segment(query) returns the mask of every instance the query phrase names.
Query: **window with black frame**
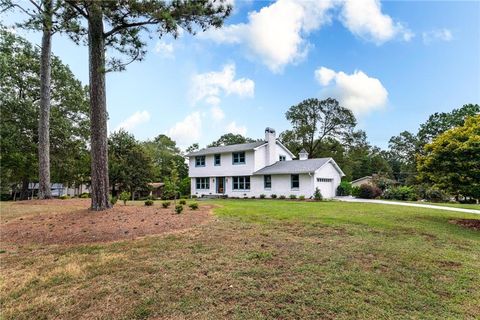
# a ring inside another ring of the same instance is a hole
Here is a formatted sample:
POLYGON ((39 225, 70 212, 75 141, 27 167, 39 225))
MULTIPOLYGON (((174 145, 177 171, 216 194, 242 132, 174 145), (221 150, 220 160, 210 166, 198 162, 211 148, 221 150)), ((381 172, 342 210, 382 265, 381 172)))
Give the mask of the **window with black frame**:
POLYGON ((221 155, 219 154, 215 154, 214 157, 214 165, 216 166, 220 166, 221 164, 221 155))
POLYGON ((234 165, 241 164, 245 164, 245 152, 237 152, 232 154, 232 162, 234 165))
POLYGON ((205 156, 196 156, 195 159, 195 166, 198 167, 204 167, 205 165, 205 156))
POLYGON ((272 184, 271 175, 264 175, 264 188, 266 189, 270 189, 272 184))
POLYGON ((291 189, 299 189, 299 175, 297 174, 292 174, 291 177, 291 189))
POLYGON ((205 189, 209 189, 209 178, 205 178, 201 177, 203 178, 196 178, 196 189, 203 190, 205 189))
POLYGON ((238 176, 232 178, 233 184, 232 188, 234 189, 232 190, 250 190, 250 177, 248 176, 238 176))

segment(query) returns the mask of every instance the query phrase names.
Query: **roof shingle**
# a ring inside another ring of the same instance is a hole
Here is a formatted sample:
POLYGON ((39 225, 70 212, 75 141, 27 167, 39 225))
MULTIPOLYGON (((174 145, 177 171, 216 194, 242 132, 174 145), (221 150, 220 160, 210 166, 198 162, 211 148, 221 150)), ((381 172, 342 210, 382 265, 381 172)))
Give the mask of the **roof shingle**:
POLYGON ((236 152, 252 150, 266 143, 266 141, 260 140, 262 141, 258 141, 251 143, 239 144, 223 146, 206 148, 197 151, 191 152, 186 155, 188 157, 205 155, 212 154, 218 154, 223 153, 236 152))
POLYGON ((307 173, 314 172, 325 164, 333 158, 317 158, 315 159, 299 160, 283 161, 279 161, 269 166, 263 168, 255 172, 254 171, 254 175, 277 174, 294 174, 307 173))

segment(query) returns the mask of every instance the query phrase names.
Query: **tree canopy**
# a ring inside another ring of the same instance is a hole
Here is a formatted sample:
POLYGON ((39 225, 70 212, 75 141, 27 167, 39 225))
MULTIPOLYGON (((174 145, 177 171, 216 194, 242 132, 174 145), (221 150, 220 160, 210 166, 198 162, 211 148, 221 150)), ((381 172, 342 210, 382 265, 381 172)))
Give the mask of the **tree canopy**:
POLYGON ((227 133, 227 134, 222 135, 218 140, 214 141, 207 146, 208 147, 213 147, 230 145, 246 143, 253 142, 255 142, 255 140, 251 138, 245 137, 240 134, 227 133))
MULTIPOLYGON (((0 102, 2 115, 0 121, 1 148, 2 152, 1 159, 2 185, 3 189, 16 188, 16 184, 23 183, 23 194, 28 186, 28 182, 38 181, 38 156, 37 151, 40 90, 40 50, 24 39, 0 27, 0 102)), ((87 142, 89 135, 88 91, 74 76, 68 67, 62 63, 58 57, 52 56, 51 118, 51 131, 50 135, 52 171, 52 180, 70 185, 79 184, 88 180, 87 168, 89 160, 87 152, 87 142)))
POLYGON ((480 199, 480 115, 475 115, 467 118, 464 125, 445 131, 424 147, 424 155, 419 156, 418 161, 418 170, 420 174, 420 178, 427 183, 432 183, 439 188, 457 196, 459 195, 480 199))

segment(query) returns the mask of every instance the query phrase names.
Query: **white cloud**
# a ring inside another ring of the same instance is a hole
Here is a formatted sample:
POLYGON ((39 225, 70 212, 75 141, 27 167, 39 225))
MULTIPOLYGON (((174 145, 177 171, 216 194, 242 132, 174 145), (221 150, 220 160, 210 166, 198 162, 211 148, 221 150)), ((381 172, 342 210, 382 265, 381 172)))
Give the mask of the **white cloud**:
POLYGON ((247 131, 247 130, 246 126, 238 126, 234 120, 233 122, 229 123, 226 128, 227 132, 235 134, 240 134, 244 136, 246 135, 247 131))
POLYGON ((119 131, 117 130, 123 129, 127 131, 130 131, 139 125, 145 123, 149 121, 151 117, 148 111, 137 111, 129 117, 121 122, 115 129, 114 131, 119 131))
POLYGON ((315 70, 315 76, 318 82, 323 86, 329 86, 324 89, 324 94, 338 99, 341 105, 351 110, 357 115, 366 113, 373 110, 380 109, 386 104, 388 97, 388 92, 379 80, 369 76, 363 72, 358 70, 351 74, 347 74, 343 72, 339 72, 323 67, 315 70))
POLYGON ((251 79, 243 78, 235 79, 235 64, 229 64, 223 67, 222 71, 199 74, 194 75, 192 80, 191 97, 194 104, 204 100, 208 104, 215 106, 221 102, 221 96, 236 95, 240 97, 253 97, 255 84, 251 79))
POLYGON ((164 57, 169 58, 173 58, 174 56, 174 47, 172 43, 168 43, 164 41, 160 40, 156 43, 155 50, 155 52, 164 57))
POLYGON ((382 13, 381 8, 380 0, 344 0, 340 18, 344 25, 355 35, 376 43, 381 44, 394 38, 400 36, 403 40, 408 41, 415 35, 400 23, 393 20, 389 15, 382 13))
POLYGON ((202 121, 200 112, 195 112, 186 116, 182 121, 178 122, 172 127, 168 130, 166 134, 176 141, 179 145, 184 146, 188 145, 190 143, 198 142, 201 136, 202 125, 202 121))
POLYGON ((212 40, 218 43, 237 44, 242 44, 246 45, 248 53, 253 59, 260 59, 271 71, 276 73, 281 72, 286 65, 298 63, 308 54, 308 50, 311 45, 307 39, 309 33, 317 30, 331 21, 331 14, 339 12, 335 8, 340 7, 340 19, 349 30, 356 35, 373 41, 379 44, 399 36, 408 41, 413 37, 413 33, 387 15, 382 12, 379 0, 326 0, 308 1, 279 0, 257 11, 250 12, 247 23, 232 24, 219 29, 211 29, 200 36, 212 40))
POLYGON ((423 41, 425 44, 429 44, 435 41, 443 41, 448 42, 452 40, 453 40, 453 36, 452 32, 448 29, 444 28, 441 29, 433 30, 432 31, 424 32, 422 34, 423 41))
POLYGON ((223 120, 225 118, 225 114, 221 108, 215 105, 216 106, 212 106, 210 110, 211 111, 211 115, 214 120, 217 121, 223 120))

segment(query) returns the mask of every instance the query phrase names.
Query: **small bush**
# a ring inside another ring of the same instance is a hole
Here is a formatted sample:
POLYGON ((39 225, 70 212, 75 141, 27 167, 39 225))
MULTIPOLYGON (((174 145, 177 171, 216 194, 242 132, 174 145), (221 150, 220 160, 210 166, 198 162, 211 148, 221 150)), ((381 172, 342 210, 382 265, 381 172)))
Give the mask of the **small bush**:
POLYGON ((193 199, 195 199, 199 196, 195 195, 192 195, 191 198, 193 199))
POLYGON ((181 199, 188 199, 188 196, 184 195, 185 196, 181 196, 181 199))
POLYGON ((182 205, 186 205, 186 200, 183 199, 179 201, 179 204, 182 205))
POLYGON ((171 202, 167 201, 163 201, 165 202, 162 202, 162 207, 164 208, 168 208, 170 206, 171 202))
POLYGON ((352 187, 350 183, 346 181, 342 181, 338 187, 337 188, 337 195, 340 196, 347 196, 351 195, 352 191, 352 187))
POLYGON ((305 200, 305 196, 304 195, 300 195, 299 198, 299 200, 303 200, 301 201, 305 200))
POLYGON ((127 201, 131 199, 131 193, 126 191, 124 191, 120 194, 119 199, 123 201, 124 205, 126 205, 127 201))
POLYGON ((449 199, 447 194, 438 188, 432 187, 425 190, 425 199, 432 202, 441 202, 448 201, 449 199))
POLYGON ((145 202, 145 206, 153 206, 154 205, 154 201, 152 200, 146 200, 145 202))
POLYGON ((72 198, 68 195, 63 195, 59 197, 59 198, 63 200, 69 199, 72 198))
POLYGON ((256 199, 256 197, 255 196, 251 196, 251 199, 256 199))
POLYGON ((411 187, 407 186, 403 186, 399 187, 394 187, 386 189, 383 195, 383 198, 387 199, 398 200, 407 201, 412 200, 416 200, 416 194, 415 190, 411 187))
POLYGON ((82 193, 80 196, 80 198, 90 198, 90 194, 88 193, 82 193))
POLYGON ((198 207, 198 203, 192 203, 189 205, 190 209, 195 210, 197 210, 199 206, 198 207))
POLYGON ((176 205, 175 208, 175 213, 178 214, 182 213, 183 209, 183 206, 181 205, 176 205))
POLYGON ((291 198, 289 199, 293 199, 292 200, 297 198, 297 196, 293 194, 292 193, 289 197, 291 198))
POLYGON ((273 199, 276 199, 277 197, 277 195, 275 194, 271 194, 271 198, 273 199))
POLYGON ((314 197, 314 200, 319 201, 323 200, 323 197, 319 188, 317 187, 315 190, 313 197, 314 197))
POLYGON ((279 199, 286 199, 286 196, 284 195, 280 195, 279 199))
POLYGON ((358 186, 352 186, 352 188, 351 195, 355 197, 359 197, 360 191, 360 187, 358 186))
POLYGON ((117 197, 111 197, 110 199, 110 203, 113 205, 115 205, 118 200, 117 197))
POLYGON ((260 194, 259 198, 260 196, 260 199, 265 199, 266 197, 266 195, 264 194, 260 194))
POLYGON ((358 198, 369 199, 374 199, 380 196, 382 192, 381 191, 378 187, 367 184, 362 184, 360 187, 359 194, 358 198))

